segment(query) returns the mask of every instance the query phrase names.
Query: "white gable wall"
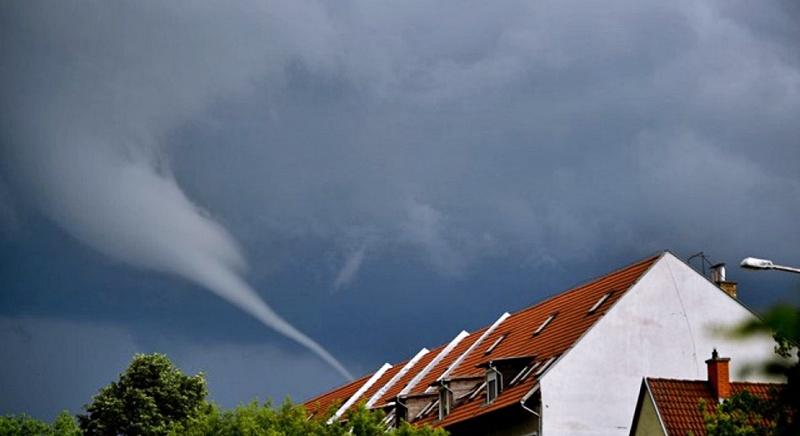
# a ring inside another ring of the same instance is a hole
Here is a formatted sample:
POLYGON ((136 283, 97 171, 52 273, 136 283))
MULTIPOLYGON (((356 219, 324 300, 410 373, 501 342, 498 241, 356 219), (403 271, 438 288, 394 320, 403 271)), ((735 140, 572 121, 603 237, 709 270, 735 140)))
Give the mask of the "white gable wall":
MULTIPOLYGON (((666 253, 651 268, 582 339, 545 374, 540 382, 542 399, 542 432, 543 436, 564 435, 628 435, 643 376, 689 379, 707 379, 705 359, 710 358, 712 349, 717 348, 721 356, 731 357, 731 377, 736 380, 743 365, 763 361, 772 355, 773 343, 770 337, 742 340, 727 338, 714 330, 722 326, 731 326, 754 316, 749 311, 670 253, 666 253)), ((762 376, 755 374, 746 379, 754 381, 763 380, 762 376)))

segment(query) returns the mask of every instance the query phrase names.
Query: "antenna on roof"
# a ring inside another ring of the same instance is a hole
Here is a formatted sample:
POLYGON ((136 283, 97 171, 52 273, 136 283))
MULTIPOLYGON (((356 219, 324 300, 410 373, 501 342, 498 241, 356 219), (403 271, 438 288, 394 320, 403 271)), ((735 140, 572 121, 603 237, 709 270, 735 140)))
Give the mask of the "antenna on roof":
POLYGON ((692 260, 696 258, 700 258, 700 265, 703 276, 706 276, 706 265, 713 269, 714 265, 710 260, 704 253, 705 252, 701 251, 687 258, 687 263, 692 266, 692 260))

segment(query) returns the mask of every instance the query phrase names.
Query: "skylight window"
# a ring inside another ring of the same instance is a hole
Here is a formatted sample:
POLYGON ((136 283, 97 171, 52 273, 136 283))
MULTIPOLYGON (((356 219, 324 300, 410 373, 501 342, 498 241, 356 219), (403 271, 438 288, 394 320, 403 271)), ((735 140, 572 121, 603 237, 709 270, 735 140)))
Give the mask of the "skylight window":
POLYGON ((493 402, 497 397, 501 391, 502 387, 502 376, 497 370, 493 368, 489 368, 487 372, 486 381, 487 403, 493 402))
POLYGON ((602 304, 612 295, 612 292, 608 292, 601 296, 595 304, 589 309, 588 314, 592 314, 599 309, 602 304))
POLYGON ((551 357, 541 365, 535 373, 536 377, 542 374, 550 365, 555 359, 555 357, 551 357))
POLYGON ((505 333, 498 338, 486 349, 485 354, 486 355, 490 354, 504 339, 506 337, 505 333))
POLYGON ((547 319, 545 319, 543 323, 534 331, 533 335, 535 336, 541 333, 553 320, 557 315, 557 312, 550 315, 549 315, 547 319))

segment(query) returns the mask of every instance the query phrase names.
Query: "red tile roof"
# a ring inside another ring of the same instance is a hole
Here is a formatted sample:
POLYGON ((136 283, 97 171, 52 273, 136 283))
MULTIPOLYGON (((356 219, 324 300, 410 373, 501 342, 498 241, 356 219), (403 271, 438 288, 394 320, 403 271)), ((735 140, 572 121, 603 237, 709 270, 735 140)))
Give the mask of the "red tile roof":
MULTIPOLYGON (((485 374, 478 366, 497 359, 522 356, 535 356, 535 361, 541 363, 560 356, 569 350, 660 257, 660 255, 645 259, 550 298, 536 305, 517 312, 504 319, 479 343, 470 349, 489 327, 477 330, 465 338, 446 356, 411 390, 411 394, 421 393, 450 367, 457 358, 469 350, 459 365, 450 371, 449 378, 485 374), (556 317, 538 334, 534 335, 535 330, 553 313, 556 317), (605 294, 611 294, 594 312, 588 312, 605 294), (503 335, 504 339, 487 355, 487 348, 503 335)), ((448 416, 440 421, 435 413, 417 421, 443 427, 517 403, 537 384, 536 376, 532 374, 521 383, 508 387, 489 405, 485 405, 485 395, 480 395, 456 405, 448 416)), ((426 355, 376 403, 377 407, 394 400, 406 384, 440 353, 447 345, 442 345, 426 355)), ((305 403, 312 404, 321 400, 330 401, 331 396, 344 401, 357 390, 343 387, 305 403)), ((359 380, 362 384, 368 379, 368 375, 359 380)))
POLYGON ((416 394, 425 392, 427 388, 439 378, 454 362, 461 355, 471 346, 472 346, 488 327, 484 327, 472 333, 467 337, 465 338, 446 356, 411 390, 410 394, 416 394))
MULTIPOLYGON (((652 378, 647 378, 646 382, 668 435, 685 435, 689 434, 702 435, 706 434, 705 425, 703 415, 698 406, 701 399, 706 402, 708 411, 712 412, 716 406, 715 397, 708 382, 701 380, 683 380, 652 378)), ((771 389, 782 385, 765 383, 731 382, 732 395, 745 390, 758 397, 765 398, 769 397, 771 389)))
POLYGON ((408 361, 404 361, 396 364, 388 370, 371 386, 370 386, 352 407, 356 407, 359 402, 365 402, 370 399, 373 395, 377 393, 379 389, 392 379, 403 367, 408 361))
POLYGON ((338 406, 342 404, 360 388, 373 374, 369 373, 358 379, 343 385, 304 403, 305 408, 313 415, 317 416, 321 413, 326 413, 334 406, 338 406))
POLYGON ((406 373, 395 385, 390 388, 376 404, 376 406, 380 406, 394 400, 397 396, 408 384, 416 375, 420 371, 424 369, 445 347, 447 345, 442 345, 432 350, 420 359, 413 368, 406 373))

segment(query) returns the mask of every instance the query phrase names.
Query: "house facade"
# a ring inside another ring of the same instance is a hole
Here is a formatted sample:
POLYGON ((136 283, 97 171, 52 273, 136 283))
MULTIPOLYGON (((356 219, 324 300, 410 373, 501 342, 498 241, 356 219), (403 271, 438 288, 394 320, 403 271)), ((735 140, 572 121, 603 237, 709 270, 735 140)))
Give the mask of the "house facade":
POLYGON ((424 348, 404 362, 383 365, 377 371, 306 402, 306 407, 317 417, 333 406, 331 419, 342 419, 358 402, 387 412, 387 426, 401 421, 443 427, 453 434, 542 435, 628 435, 643 376, 689 379, 703 378, 706 370, 704 359, 713 347, 734 358, 732 373, 749 364, 765 360, 772 354, 773 344, 769 338, 731 339, 719 331, 755 316, 730 293, 730 283, 714 284, 668 251, 630 265, 555 296, 533 306, 513 313, 503 313, 493 324, 470 332, 462 331, 449 342, 430 350, 424 348))

